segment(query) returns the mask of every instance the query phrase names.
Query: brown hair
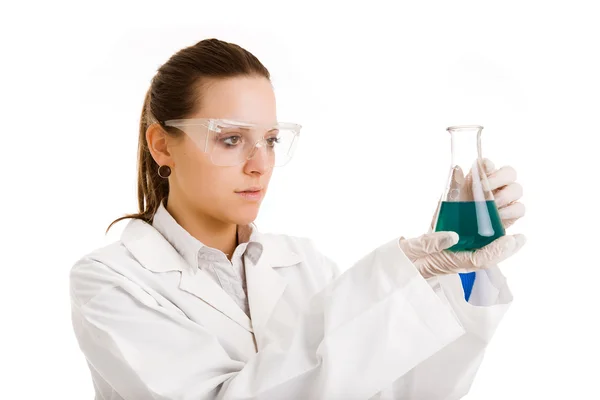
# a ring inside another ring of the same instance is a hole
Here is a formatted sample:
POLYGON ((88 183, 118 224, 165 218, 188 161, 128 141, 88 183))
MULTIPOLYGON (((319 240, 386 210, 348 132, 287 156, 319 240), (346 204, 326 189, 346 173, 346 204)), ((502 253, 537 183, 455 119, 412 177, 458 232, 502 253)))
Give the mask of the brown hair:
POLYGON ((146 131, 151 124, 159 122, 168 135, 176 136, 182 132, 163 125, 165 120, 186 118, 199 109, 201 101, 201 90, 206 80, 212 78, 228 78, 242 76, 258 76, 270 79, 270 73, 254 55, 237 45, 213 38, 200 41, 194 45, 182 49, 176 53, 158 69, 146 94, 140 118, 138 153, 138 204, 139 212, 118 218, 109 225, 106 232, 118 221, 129 218, 142 219, 150 224, 161 202, 168 197, 169 191, 168 180, 158 176, 157 170, 158 166, 152 157, 146 139, 146 131))

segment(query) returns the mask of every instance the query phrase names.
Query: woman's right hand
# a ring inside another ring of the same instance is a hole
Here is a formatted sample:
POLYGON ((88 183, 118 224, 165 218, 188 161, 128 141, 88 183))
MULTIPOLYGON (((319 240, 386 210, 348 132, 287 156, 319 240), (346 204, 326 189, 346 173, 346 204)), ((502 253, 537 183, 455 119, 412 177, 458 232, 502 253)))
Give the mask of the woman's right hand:
POLYGON ((525 243, 525 236, 521 234, 507 235, 499 238, 486 246, 472 252, 470 251, 453 252, 446 250, 458 242, 459 237, 457 233, 448 231, 441 231, 424 234, 418 237, 407 239, 401 236, 399 243, 402 250, 417 268, 423 277, 427 279, 437 275, 471 272, 494 265, 508 258, 520 250, 525 243))

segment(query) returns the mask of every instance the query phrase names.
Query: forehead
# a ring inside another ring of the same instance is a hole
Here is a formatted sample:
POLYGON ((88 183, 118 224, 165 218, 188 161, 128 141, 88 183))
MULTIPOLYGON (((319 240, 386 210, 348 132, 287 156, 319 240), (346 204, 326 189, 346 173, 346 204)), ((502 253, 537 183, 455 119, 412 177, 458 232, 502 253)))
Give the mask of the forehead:
POLYGON ((263 77, 236 77, 234 78, 224 78, 207 80, 202 87, 200 110, 191 118, 219 118, 261 124, 271 124, 277 122, 275 95, 270 81, 263 77))

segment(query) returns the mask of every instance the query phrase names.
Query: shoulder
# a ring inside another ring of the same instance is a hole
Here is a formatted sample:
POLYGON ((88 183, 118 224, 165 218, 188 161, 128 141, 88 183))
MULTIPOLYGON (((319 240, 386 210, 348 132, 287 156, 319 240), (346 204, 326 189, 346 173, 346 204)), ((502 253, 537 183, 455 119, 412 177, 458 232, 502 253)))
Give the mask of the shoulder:
POLYGON ((280 233, 262 233, 262 236, 268 240, 274 242, 278 242, 287 246, 290 248, 300 249, 304 249, 309 248, 313 246, 313 241, 310 237, 297 236, 288 234, 280 233))
POLYGON ((72 302, 78 305, 83 305, 97 295, 122 284, 126 279, 113 265, 127 265, 135 260, 120 240, 114 242, 93 250, 80 257, 72 266, 70 270, 69 277, 70 294, 72 302))
POLYGON ((281 252, 293 253, 303 257, 304 258, 312 258, 320 255, 320 253, 312 239, 308 237, 298 236, 281 233, 261 233, 262 240, 268 242, 270 246, 276 248, 281 252))
POLYGON ((309 237, 278 233, 268 233, 263 235, 269 240, 285 251, 296 254, 305 267, 309 269, 311 273, 321 275, 328 280, 336 278, 339 274, 338 265, 321 250, 313 239, 309 237))

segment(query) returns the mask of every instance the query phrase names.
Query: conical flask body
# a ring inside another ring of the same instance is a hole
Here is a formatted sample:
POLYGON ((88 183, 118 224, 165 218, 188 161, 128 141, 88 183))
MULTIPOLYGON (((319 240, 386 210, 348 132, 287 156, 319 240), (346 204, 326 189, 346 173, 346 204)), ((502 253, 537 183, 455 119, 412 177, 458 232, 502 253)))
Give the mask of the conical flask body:
POLYGON ((459 234, 459 242, 448 250, 453 251, 473 251, 485 246, 505 234, 492 191, 489 184, 481 155, 481 126, 456 126, 447 128, 451 138, 451 165, 446 185, 442 197, 436 220, 435 231, 453 231, 459 234))

